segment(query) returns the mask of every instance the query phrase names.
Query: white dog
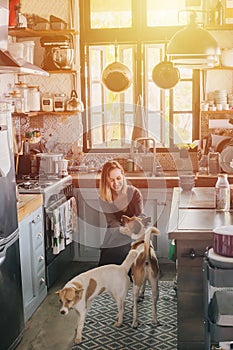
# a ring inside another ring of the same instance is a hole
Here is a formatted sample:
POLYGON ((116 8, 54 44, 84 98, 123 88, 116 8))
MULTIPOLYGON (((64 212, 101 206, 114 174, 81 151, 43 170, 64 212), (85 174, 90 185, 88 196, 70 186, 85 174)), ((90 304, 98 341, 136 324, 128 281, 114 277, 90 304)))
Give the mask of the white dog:
POLYGON ((129 236, 135 241, 131 244, 132 249, 138 251, 138 255, 135 260, 132 266, 133 290, 133 316, 132 327, 136 329, 138 325, 137 316, 137 301, 144 297, 146 281, 149 281, 151 287, 153 304, 152 305, 152 322, 155 326, 157 323, 157 303, 159 292, 158 285, 159 273, 159 269, 157 257, 150 239, 151 234, 158 235, 160 233, 158 229, 154 227, 149 227, 145 228, 144 224, 142 219, 138 217, 132 217, 132 218, 123 215, 122 220, 124 227, 120 228, 121 233, 127 234, 129 236))
POLYGON ((56 292, 59 296, 62 306, 60 310, 60 314, 67 315, 70 309, 75 309, 78 315, 78 323, 76 333, 75 343, 80 343, 82 340, 82 332, 84 325, 87 311, 93 299, 102 293, 105 292, 109 293, 116 301, 118 309, 118 317, 117 322, 113 325, 119 326, 123 323, 124 304, 130 284, 130 279, 128 275, 131 266, 138 254, 137 250, 131 250, 121 265, 110 264, 91 269, 75 277, 66 284, 60 291, 56 292))

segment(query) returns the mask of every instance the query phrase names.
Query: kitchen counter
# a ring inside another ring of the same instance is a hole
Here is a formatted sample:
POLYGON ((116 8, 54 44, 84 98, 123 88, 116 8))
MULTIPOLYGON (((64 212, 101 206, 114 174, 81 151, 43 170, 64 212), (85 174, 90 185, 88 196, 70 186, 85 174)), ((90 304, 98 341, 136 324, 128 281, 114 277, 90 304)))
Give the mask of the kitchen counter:
MULTIPOLYGON (((169 172, 166 176, 160 177, 150 176, 146 177, 143 173, 127 174, 126 173, 126 177, 129 183, 130 183, 138 188, 170 188, 177 187, 179 179, 176 172, 169 172)), ((72 175, 74 187, 79 188, 99 188, 100 177, 100 173, 78 173, 74 174, 70 174, 72 175)))
POLYGON ((203 275, 202 269, 205 252, 209 247, 213 246, 213 229, 218 226, 225 225, 233 225, 233 211, 225 212, 217 211, 215 207, 215 187, 197 187, 190 191, 183 191, 179 188, 174 188, 170 216, 168 233, 169 239, 174 239, 176 243, 177 275, 177 282, 178 338, 178 346, 179 350, 205 350, 204 314, 203 275))
POLYGON ((20 194, 19 196, 19 200, 17 203, 18 215, 18 219, 19 223, 21 221, 27 216, 40 207, 43 203, 43 198, 41 194, 20 194))
MULTIPOLYGON (((147 176, 143 173, 126 173, 126 178, 130 183, 138 188, 173 188, 179 186, 179 174, 175 171, 165 171, 163 176, 159 177, 153 176, 147 176)), ((79 188, 99 188, 100 177, 100 173, 77 173, 71 174, 73 181, 74 187, 79 188)), ((195 187, 214 187, 216 183, 217 179, 217 175, 200 175, 196 172, 195 183, 195 187)), ((230 184, 233 184, 233 174, 229 174, 228 179, 230 184)))

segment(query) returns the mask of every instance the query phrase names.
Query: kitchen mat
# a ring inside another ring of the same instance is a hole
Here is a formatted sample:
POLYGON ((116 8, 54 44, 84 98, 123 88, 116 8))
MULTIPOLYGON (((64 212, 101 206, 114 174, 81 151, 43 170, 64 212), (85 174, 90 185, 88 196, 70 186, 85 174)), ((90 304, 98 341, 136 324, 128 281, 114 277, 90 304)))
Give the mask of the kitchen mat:
POLYGON ((174 290, 172 281, 159 281, 159 299, 157 304, 158 312, 158 320, 159 324, 156 328, 151 325, 151 289, 147 286, 145 292, 145 296, 143 301, 138 303, 138 317, 139 325, 137 329, 131 328, 132 314, 132 286, 131 286, 126 300, 124 317, 124 321, 121 327, 117 328, 113 326, 116 316, 117 311, 115 302, 106 294, 95 299, 87 315, 83 331, 83 339, 81 344, 77 345, 73 345, 72 350, 116 350, 120 349, 131 350, 150 350, 154 349, 165 350, 177 349, 177 305, 176 294, 174 290))

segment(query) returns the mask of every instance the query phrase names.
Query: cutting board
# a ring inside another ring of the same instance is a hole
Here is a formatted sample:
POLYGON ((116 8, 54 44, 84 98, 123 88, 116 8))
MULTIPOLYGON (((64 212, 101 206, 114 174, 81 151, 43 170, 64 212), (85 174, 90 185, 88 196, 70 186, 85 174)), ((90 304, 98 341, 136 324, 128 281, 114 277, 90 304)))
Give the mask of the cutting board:
POLYGON ((216 208, 215 188, 213 187, 207 187, 197 188, 193 187, 192 191, 180 191, 179 208, 187 208, 200 209, 204 208, 211 209, 216 208))

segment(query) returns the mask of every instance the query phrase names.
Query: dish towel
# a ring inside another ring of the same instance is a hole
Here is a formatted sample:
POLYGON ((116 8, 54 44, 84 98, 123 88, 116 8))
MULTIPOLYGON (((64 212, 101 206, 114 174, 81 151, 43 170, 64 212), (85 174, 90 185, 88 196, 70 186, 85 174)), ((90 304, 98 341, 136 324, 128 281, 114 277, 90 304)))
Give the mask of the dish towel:
POLYGON ((53 254, 59 254, 61 250, 65 249, 65 244, 64 235, 62 232, 61 210, 62 205, 60 205, 52 210, 51 223, 51 229, 53 233, 52 238, 52 243, 53 254))
POLYGON ((138 98, 135 115, 134 121, 134 125, 132 135, 132 140, 135 140, 136 138, 143 137, 148 137, 148 133, 147 130, 148 130, 147 126, 145 113, 142 101, 142 96, 140 95, 139 94, 138 98))

